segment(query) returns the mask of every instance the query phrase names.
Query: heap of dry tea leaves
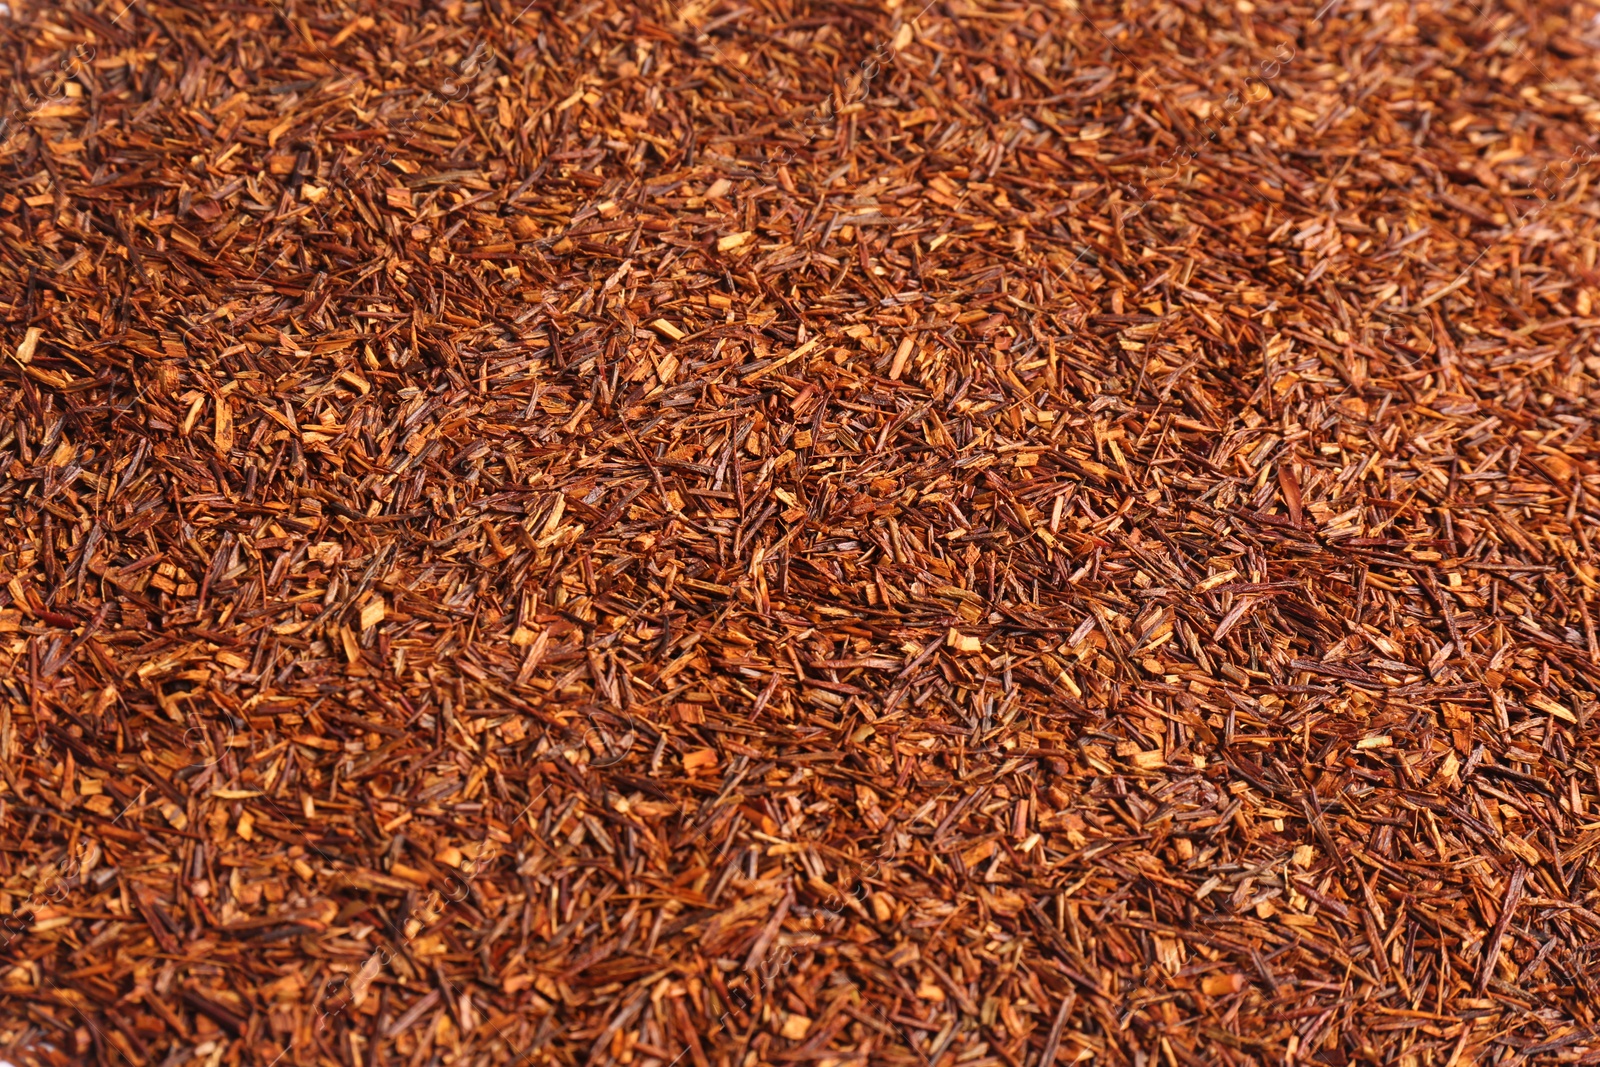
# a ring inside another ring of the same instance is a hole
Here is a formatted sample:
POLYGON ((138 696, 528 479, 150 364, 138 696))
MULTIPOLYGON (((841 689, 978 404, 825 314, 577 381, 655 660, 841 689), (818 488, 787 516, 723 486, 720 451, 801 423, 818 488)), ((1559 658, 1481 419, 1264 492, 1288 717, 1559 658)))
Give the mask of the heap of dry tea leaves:
POLYGON ((19 1065, 512 1065, 1021 1067, 1276 1063, 1431 1065, 1600 1061, 1597 697, 1597 205, 1591 186, 1597 50, 1594 3, 936 2, 268 2, 29 0, 0 24, 0 914, 0 1050, 19 1065))

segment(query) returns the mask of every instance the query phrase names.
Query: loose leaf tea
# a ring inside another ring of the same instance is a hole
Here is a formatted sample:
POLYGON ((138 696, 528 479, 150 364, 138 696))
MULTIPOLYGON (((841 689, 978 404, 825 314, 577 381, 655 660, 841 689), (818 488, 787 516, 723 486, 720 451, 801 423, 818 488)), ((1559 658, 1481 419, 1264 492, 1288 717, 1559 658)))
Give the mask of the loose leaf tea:
POLYGON ((1203 2, 662 3, 10 1, 0 19, 0 743, 0 1056, 12 1064, 757 1067, 1550 1063, 1600 1060, 1596 589, 1599 502, 1594 5, 1203 2))

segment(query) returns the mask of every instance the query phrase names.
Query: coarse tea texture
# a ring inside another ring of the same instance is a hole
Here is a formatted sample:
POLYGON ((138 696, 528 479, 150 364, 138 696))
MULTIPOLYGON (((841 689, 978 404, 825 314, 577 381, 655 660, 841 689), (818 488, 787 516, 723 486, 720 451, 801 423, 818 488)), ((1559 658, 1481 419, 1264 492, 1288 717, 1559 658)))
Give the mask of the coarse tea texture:
POLYGON ((1600 1063, 1600 763, 1596 734, 1600 509, 1595 2, 973 2, 414 0, 7 0, 0 36, 0 1058, 19 1067, 630 1065, 634 1067, 1002 1067, 1600 1063))

